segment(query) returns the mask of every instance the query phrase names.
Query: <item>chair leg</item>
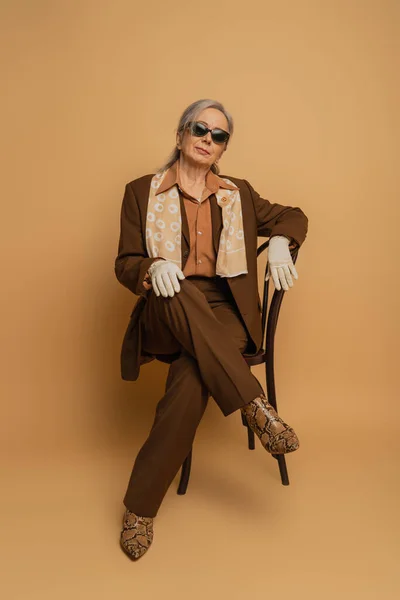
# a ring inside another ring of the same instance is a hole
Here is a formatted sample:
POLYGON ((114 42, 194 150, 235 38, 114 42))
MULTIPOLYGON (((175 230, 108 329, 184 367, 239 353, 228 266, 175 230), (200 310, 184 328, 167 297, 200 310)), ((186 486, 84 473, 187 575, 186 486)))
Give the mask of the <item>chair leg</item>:
POLYGON ((281 481, 283 485, 289 485, 289 479, 286 464, 285 456, 281 454, 279 455, 273 455, 273 457, 277 459, 281 478, 281 481))
MULTIPOLYGON (((267 395, 268 401, 277 412, 277 406, 275 382, 274 371, 274 340, 279 312, 284 293, 281 291, 282 293, 275 291, 271 304, 271 306, 268 317, 268 321, 266 343, 266 347, 267 359, 265 363, 265 372, 267 387, 267 395)), ((289 480, 285 457, 284 455, 273 455, 278 461, 279 468, 282 485, 289 486, 289 480)))
MULTIPOLYGON (((286 465, 285 456, 281 454, 272 454, 273 457, 278 460, 278 464, 281 478, 282 485, 289 485, 289 479, 286 465)), ((254 433, 248 425, 245 415, 241 413, 242 424, 247 428, 248 436, 248 448, 254 450, 255 448, 255 438, 254 433)))
MULTIPOLYGON (((281 454, 272 454, 273 457, 278 460, 278 464, 282 483, 284 485, 289 485, 289 479, 286 465, 285 456, 281 454)), ((242 420, 242 424, 247 428, 248 436, 248 448, 254 450, 255 448, 255 437, 253 432, 248 425, 245 417, 242 412, 241 416, 242 420)))
POLYGON ((251 451, 255 449, 255 438, 254 433, 250 427, 249 427, 245 416, 242 412, 241 415, 242 423, 247 429, 248 443, 248 447, 251 451))
POLYGON ((191 469, 192 455, 192 448, 188 455, 182 464, 181 475, 178 487, 177 494, 182 495, 186 493, 187 488, 191 469))

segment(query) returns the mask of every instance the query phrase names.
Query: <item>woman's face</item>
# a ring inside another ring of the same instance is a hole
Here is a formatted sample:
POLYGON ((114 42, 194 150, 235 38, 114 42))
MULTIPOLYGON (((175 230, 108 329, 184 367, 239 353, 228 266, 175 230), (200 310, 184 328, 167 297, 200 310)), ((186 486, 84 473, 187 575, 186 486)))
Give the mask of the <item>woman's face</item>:
MULTIPOLYGON (((210 168, 212 164, 218 161, 226 149, 226 143, 218 144, 212 141, 211 134, 209 131, 204 137, 197 137, 192 135, 189 129, 185 129, 182 141, 179 140, 179 136, 177 134, 177 145, 180 147, 185 159, 192 163, 194 163, 198 166, 202 166, 210 168)), ((196 120, 201 121, 210 129, 219 128, 229 132, 227 119, 222 112, 214 108, 206 108, 198 116, 196 120)))

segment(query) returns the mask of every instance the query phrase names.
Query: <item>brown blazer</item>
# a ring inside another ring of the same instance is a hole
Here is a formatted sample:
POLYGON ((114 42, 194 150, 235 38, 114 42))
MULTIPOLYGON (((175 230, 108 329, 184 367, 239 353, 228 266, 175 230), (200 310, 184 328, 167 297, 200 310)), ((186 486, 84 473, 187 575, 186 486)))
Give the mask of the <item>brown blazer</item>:
MULTIPOLYGON (((115 273, 119 282, 139 297, 134 305, 122 344, 120 359, 122 379, 135 381, 139 375, 141 365, 155 359, 142 353, 141 342, 141 316, 147 297, 151 290, 146 291, 142 284, 147 270, 155 259, 149 257, 146 250, 145 233, 146 213, 151 179, 154 174, 147 174, 126 184, 121 210, 118 254, 115 260, 115 273)), ((262 333, 260 316, 261 308, 257 276, 257 236, 271 237, 275 235, 284 235, 290 238, 300 247, 306 238, 308 227, 308 219, 300 208, 271 203, 261 197, 246 180, 224 175, 220 176, 228 178, 239 187, 241 197, 244 233, 248 273, 227 279, 234 298, 252 341, 255 354, 260 349, 262 333)), ((217 203, 216 197, 213 193, 210 197, 212 221, 212 232, 214 247, 217 253, 222 225, 222 210, 217 203)), ((182 271, 189 254, 189 229, 183 199, 180 194, 182 225, 182 271)))

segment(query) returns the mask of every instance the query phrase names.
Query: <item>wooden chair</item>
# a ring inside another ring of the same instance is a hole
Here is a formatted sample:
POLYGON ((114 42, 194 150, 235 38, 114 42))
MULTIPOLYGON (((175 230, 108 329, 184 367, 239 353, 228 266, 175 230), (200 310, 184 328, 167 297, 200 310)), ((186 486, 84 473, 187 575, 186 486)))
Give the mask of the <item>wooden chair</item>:
MULTIPOLYGON (((274 373, 274 340, 280 309, 285 291, 284 289, 274 291, 268 312, 268 300, 269 280, 265 282, 265 278, 268 268, 268 261, 267 261, 264 274, 264 283, 262 303, 262 343, 261 348, 256 355, 249 357, 243 357, 249 367, 265 363, 267 391, 267 398, 271 405, 277 410, 277 406, 274 373)), ((192 448, 182 465, 181 475, 178 487, 177 493, 181 495, 185 494, 188 485, 191 467, 193 449, 192 448)), ((283 485, 289 485, 289 479, 284 454, 279 455, 272 455, 278 462, 281 479, 283 485)), ((255 449, 255 438, 254 433, 248 425, 244 416, 240 410, 242 423, 247 429, 248 447, 251 451, 255 449)), ((269 246, 269 239, 260 245, 257 250, 257 257, 269 246)), ((295 265, 299 248, 291 249, 292 260, 295 265)))

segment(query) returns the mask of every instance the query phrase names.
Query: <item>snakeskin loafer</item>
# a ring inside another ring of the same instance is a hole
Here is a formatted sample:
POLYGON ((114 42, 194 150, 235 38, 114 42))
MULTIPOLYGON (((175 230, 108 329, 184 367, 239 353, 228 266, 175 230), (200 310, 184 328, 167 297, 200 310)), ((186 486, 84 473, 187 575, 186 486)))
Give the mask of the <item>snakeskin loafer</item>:
POLYGON ((299 441, 297 435, 291 427, 281 419, 273 407, 268 401, 264 394, 259 394, 261 395, 245 405, 240 409, 252 431, 257 435, 265 449, 272 454, 285 454, 299 449, 299 441))
POLYGON ((126 508, 123 518, 122 530, 120 536, 120 544, 123 551, 133 560, 140 558, 149 548, 153 540, 154 533, 153 530, 153 518, 149 517, 144 517, 137 515, 126 508))

